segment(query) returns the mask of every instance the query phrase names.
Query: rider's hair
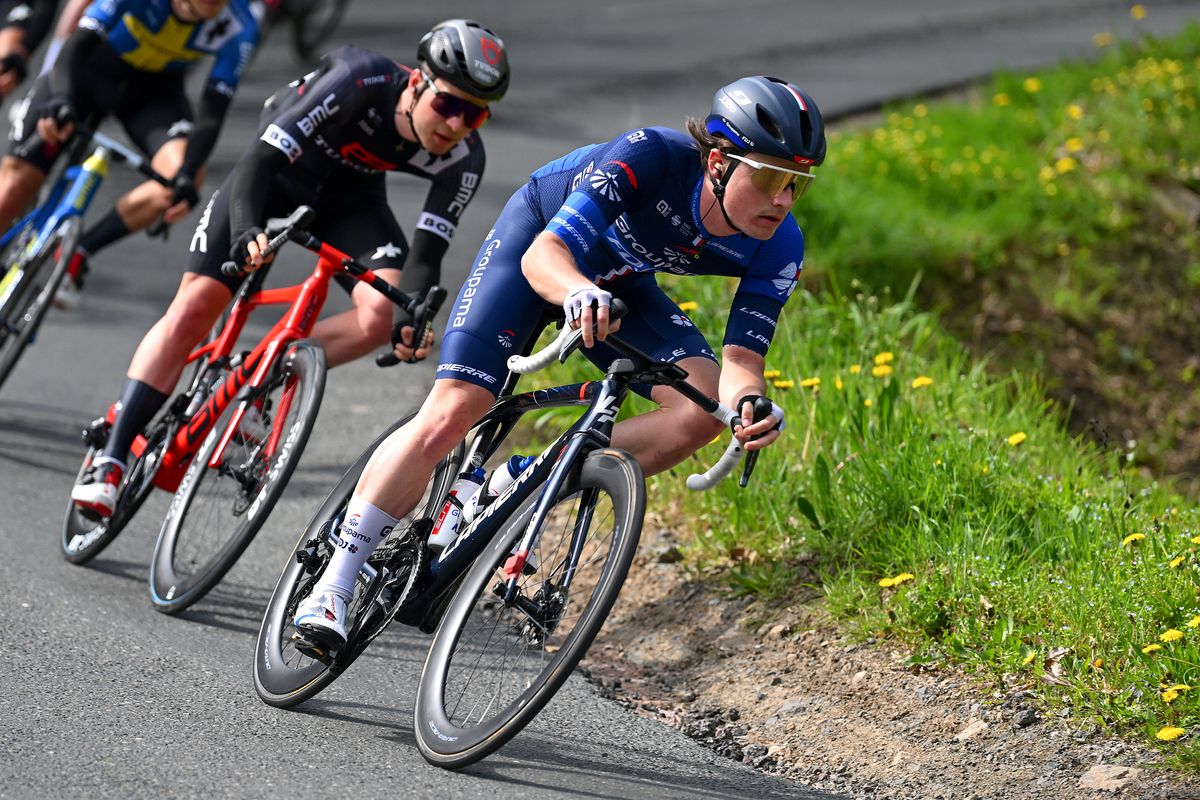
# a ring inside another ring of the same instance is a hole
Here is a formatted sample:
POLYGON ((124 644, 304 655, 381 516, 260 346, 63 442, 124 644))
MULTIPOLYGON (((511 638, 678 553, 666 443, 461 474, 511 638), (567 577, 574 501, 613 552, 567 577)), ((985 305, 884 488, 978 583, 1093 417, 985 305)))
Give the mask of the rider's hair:
POLYGON ((686 127, 700 152, 702 164, 707 164, 708 156, 711 150, 716 149, 722 152, 737 152, 738 150, 728 138, 722 135, 707 132, 704 121, 690 116, 686 122, 686 127))

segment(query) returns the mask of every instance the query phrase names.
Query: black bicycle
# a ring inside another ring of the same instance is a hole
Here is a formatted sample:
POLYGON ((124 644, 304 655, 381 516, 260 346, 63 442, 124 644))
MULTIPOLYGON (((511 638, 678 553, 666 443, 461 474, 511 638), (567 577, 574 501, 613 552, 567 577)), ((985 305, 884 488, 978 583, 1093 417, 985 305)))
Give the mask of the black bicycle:
MULTIPOLYGON (((369 458, 382 441, 412 417, 399 421, 368 447, 335 487, 300 538, 269 601, 256 644, 253 672, 256 690, 266 703, 287 708, 315 695, 337 678, 393 619, 435 634, 418 687, 414 727, 420 752, 431 764, 459 768, 489 755, 520 731, 551 698, 586 652, 613 605, 635 554, 646 504, 642 469, 628 453, 609 447, 612 428, 632 383, 670 386, 730 426, 739 416, 689 384, 684 368, 657 361, 612 334, 605 340, 625 356, 614 361, 602 380, 512 394, 518 376, 566 356, 580 345, 581 334, 565 329, 554 345, 535 356, 510 359, 510 371, 498 401, 434 472, 421 502, 372 555, 360 573, 348 616, 348 641, 340 652, 328 652, 292 625, 298 603, 308 595, 330 559, 348 500, 369 458), (489 463, 520 418, 530 410, 586 404, 583 415, 490 503, 483 505, 450 545, 435 556, 425 543, 457 473, 489 463)), ((743 451, 736 439, 709 473, 688 479, 693 488, 708 488, 734 469, 743 451)), ((625 311, 616 300, 614 318, 625 311)))

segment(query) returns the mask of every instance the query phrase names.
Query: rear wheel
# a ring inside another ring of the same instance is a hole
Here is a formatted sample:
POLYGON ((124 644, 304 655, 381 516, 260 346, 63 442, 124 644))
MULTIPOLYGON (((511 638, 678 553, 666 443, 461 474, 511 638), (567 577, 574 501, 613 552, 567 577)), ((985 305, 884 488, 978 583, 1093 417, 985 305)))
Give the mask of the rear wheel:
POLYGON ((645 490, 641 469, 631 456, 617 449, 592 452, 584 461, 578 477, 564 485, 543 523, 530 561, 537 566, 518 577, 514 600, 504 601, 511 550, 525 532, 540 493, 531 496, 474 564, 448 608, 435 636, 421 677, 416 700, 414 729, 421 754, 431 763, 450 769, 465 766, 489 755, 520 731, 552 697, 586 652, 614 604, 636 551, 645 505, 645 490))
MULTIPOLYGON (((339 523, 360 476, 370 458, 385 439, 413 418, 410 414, 395 423, 369 446, 343 476, 302 534, 284 569, 266 609, 256 645, 253 671, 255 688, 262 701, 277 707, 290 707, 314 696, 339 676, 371 639, 351 643, 352 652, 338 654, 328 662, 312 658, 296 649, 296 631, 293 621, 298 603, 309 595, 328 562, 332 550, 325 537, 330 527, 339 523)), ((431 478, 422 500, 379 548, 369 562, 375 567, 385 558, 394 539, 399 541, 440 506, 451 485, 461 463, 463 450, 461 446, 440 463, 431 478)), ((363 615, 361 583, 347 615, 352 624, 363 615)), ((417 571, 411 578, 418 578, 422 563, 411 563, 417 571)), ((410 575, 397 574, 398 581, 408 581, 410 575)), ((424 540, 417 545, 424 549, 424 540)))
MULTIPOLYGON (((141 456, 131 462, 122 482, 116 506, 112 515, 106 519, 99 519, 83 514, 72 500, 68 500, 60 541, 61 550, 65 559, 76 564, 86 563, 96 556, 110 544, 139 509, 153 489, 153 479, 160 459, 164 453, 174 429, 173 424, 165 418, 150 426, 146 436, 147 444, 141 456)), ((94 458, 101 454, 104 446, 100 443, 93 443, 86 453, 75 482, 79 482, 90 467, 94 458)))
POLYGON ((0 279, 0 386, 6 380, 23 352, 34 337, 64 276, 79 236, 81 224, 80 218, 72 216, 64 220, 39 252, 22 266, 14 266, 13 262, 22 249, 20 236, 16 237, 5 256, 0 279))
POLYGON ((245 419, 229 441, 217 467, 211 463, 237 405, 231 405, 210 432, 186 472, 160 530, 151 566, 150 592, 155 608, 166 613, 179 613, 204 596, 225 575, 259 531, 286 486, 315 424, 324 388, 326 369, 324 353, 318 344, 304 340, 291 345, 281 362, 276 376, 243 403, 257 420, 245 419))

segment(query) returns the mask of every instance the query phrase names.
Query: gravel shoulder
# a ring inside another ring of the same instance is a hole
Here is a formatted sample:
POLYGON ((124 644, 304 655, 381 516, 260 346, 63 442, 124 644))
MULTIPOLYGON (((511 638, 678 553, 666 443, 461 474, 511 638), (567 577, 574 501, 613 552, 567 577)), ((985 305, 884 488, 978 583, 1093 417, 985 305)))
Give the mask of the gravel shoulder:
POLYGON ((712 585, 693 579, 679 563, 670 563, 674 543, 668 530, 647 524, 640 553, 615 610, 582 667, 600 692, 640 714, 677 728, 725 756, 819 789, 865 798, 932 800, 939 798, 1200 798, 1200 781, 1159 767, 1157 752, 1042 709, 1030 687, 1013 685, 1004 692, 956 671, 907 668, 908 653, 898 643, 883 641, 852 642, 837 630, 818 600, 784 609, 765 622, 747 623, 762 616, 745 601, 723 599, 712 585))

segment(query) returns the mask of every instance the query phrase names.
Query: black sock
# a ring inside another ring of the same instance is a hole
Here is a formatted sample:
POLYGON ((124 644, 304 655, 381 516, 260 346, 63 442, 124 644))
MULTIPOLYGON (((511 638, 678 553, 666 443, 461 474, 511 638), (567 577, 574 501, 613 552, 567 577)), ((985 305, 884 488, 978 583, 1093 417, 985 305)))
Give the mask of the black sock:
POLYGON ((91 255, 103 248, 123 238, 131 233, 114 208, 103 218, 82 235, 79 245, 91 255))
POLYGON ((133 442, 166 401, 168 395, 163 393, 143 382, 127 378, 121 399, 118 414, 103 452, 103 456, 125 464, 133 442))

